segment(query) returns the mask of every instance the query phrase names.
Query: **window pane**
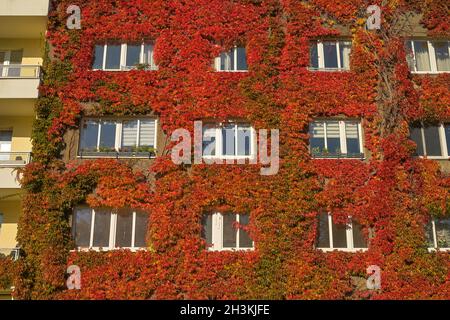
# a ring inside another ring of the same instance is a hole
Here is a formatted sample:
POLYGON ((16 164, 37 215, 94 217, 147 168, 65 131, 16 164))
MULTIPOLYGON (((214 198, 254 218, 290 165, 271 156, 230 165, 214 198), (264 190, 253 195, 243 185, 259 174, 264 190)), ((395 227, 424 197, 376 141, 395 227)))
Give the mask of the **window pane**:
POLYGON ((337 49, 336 42, 324 42, 323 44, 324 56, 325 68, 338 68, 337 53, 337 49))
POLYGON ((104 50, 104 46, 102 45, 96 45, 95 48, 95 55, 94 60, 93 69, 103 69, 103 62, 104 50))
POLYGON ((317 244, 318 248, 330 248, 329 227, 328 221, 329 217, 327 213, 321 213, 319 216, 319 223, 317 235, 317 244))
POLYGON ((318 53, 318 44, 316 43, 311 43, 310 48, 310 67, 315 68, 315 69, 319 68, 318 53))
POLYGON ((450 155, 450 125, 448 124, 447 124, 444 126, 445 130, 445 136, 447 144, 447 149, 448 153, 446 154, 450 155))
POLYGON ((230 65, 230 53, 228 52, 222 52, 220 56, 220 70, 224 71, 228 71, 231 70, 230 65))
POLYGON ((156 124, 155 120, 140 120, 140 128, 139 145, 142 146, 149 146, 154 147, 155 145, 155 128, 156 124))
POLYGON ((436 219, 435 222, 436 234, 438 247, 441 248, 450 248, 450 219, 436 219))
POLYGON ((76 208, 74 214, 75 241, 76 247, 89 247, 90 243, 91 225, 92 210, 89 208, 76 208))
POLYGON ((235 227, 236 219, 236 214, 224 214, 223 217, 223 247, 226 248, 236 248, 236 243, 237 231, 235 227))
POLYGON ((8 70, 8 76, 11 77, 19 77, 21 74, 21 70, 20 66, 18 67, 16 66, 22 64, 23 52, 22 50, 14 50, 10 52, 10 65, 14 66, 13 67, 9 67, 8 70))
POLYGON ((202 238, 206 240, 208 246, 209 246, 213 245, 212 240, 212 216, 211 214, 207 214, 202 217, 202 232, 201 234, 202 238))
POLYGON ((437 69, 439 71, 450 71, 450 63, 449 48, 449 44, 446 42, 432 42, 433 46, 435 50, 437 69))
POLYGON ((138 121, 136 120, 132 120, 130 121, 124 121, 122 125, 122 147, 132 147, 137 145, 137 141, 138 121))
POLYGON ((333 247, 336 248, 347 248, 347 239, 346 234, 347 226, 344 224, 336 224, 333 222, 332 230, 333 236, 333 247))
POLYGON ((111 214, 109 210, 104 209, 95 210, 94 232, 93 239, 93 247, 109 247, 110 225, 111 218, 111 214))
POLYGON ((99 127, 98 121, 92 120, 86 120, 88 121, 84 121, 81 133, 80 145, 81 151, 92 151, 97 150, 98 133, 99 127))
POLYGON ((429 126, 424 128, 425 139, 425 143, 427 156, 441 156, 442 154, 440 143, 439 134, 439 127, 435 126, 429 126))
POLYGON ((324 124, 321 122, 314 122, 310 124, 310 132, 309 130, 310 138, 310 145, 311 151, 313 155, 318 154, 320 154, 324 151, 325 147, 325 145, 324 124))
POLYGON ((340 53, 340 67, 343 69, 349 70, 350 68, 350 60, 351 46, 351 42, 345 41, 341 41, 340 43, 339 41, 340 53))
POLYGON ((422 139, 422 132, 421 127, 410 127, 410 138, 415 142, 417 146, 416 151, 416 155, 420 156, 424 156, 424 151, 422 139))
MULTIPOLYGON (((248 233, 248 232, 241 228, 239 228, 239 247, 242 248, 252 248, 253 246, 253 242, 248 233)), ((241 214, 239 217, 239 224, 243 226, 248 226, 249 222, 249 215, 247 214, 241 214)))
POLYGON ((331 154, 335 155, 341 153, 340 136, 339 122, 337 121, 331 121, 326 123, 327 148, 327 151, 331 154))
POLYGON ((126 65, 128 67, 132 67, 138 65, 140 62, 141 45, 127 45, 126 65))
POLYGON ((227 155, 231 156, 235 155, 235 125, 233 124, 228 124, 230 125, 225 125, 222 129, 222 133, 223 155, 227 155))
POLYGON ((108 69, 120 69, 121 51, 121 45, 107 45, 106 51, 106 61, 105 68, 108 69))
POLYGON ((354 248, 366 248, 368 247, 367 242, 363 234, 363 229, 361 225, 353 221, 352 224, 353 242, 354 248))
POLYGON ((210 125, 207 125, 203 127, 203 155, 206 156, 215 156, 216 154, 215 148, 216 140, 216 128, 210 125))
POLYGON ((247 126, 245 126, 239 125, 237 134, 238 136, 237 140, 238 146, 238 155, 243 156, 249 156, 251 152, 251 128, 247 126))
POLYGON ((347 154, 350 155, 357 155, 361 154, 360 145, 360 140, 358 127, 358 123, 354 123, 346 122, 345 125, 346 132, 347 154))
POLYGON ((116 237, 116 241, 115 246, 116 248, 123 247, 123 248, 132 247, 132 234, 133 218, 133 214, 131 210, 127 209, 120 209, 117 214, 116 237))
POLYGON ((237 50, 237 70, 248 70, 247 60, 246 55, 246 49, 242 47, 238 47, 237 50))
POLYGON ((116 123, 112 121, 102 121, 101 124, 100 144, 100 148, 114 149, 115 148, 116 128, 116 123))
POLYGON ((135 242, 134 247, 138 248, 142 248, 147 246, 146 243, 146 239, 147 231, 148 227, 149 215, 147 212, 139 211, 136 212, 135 233, 135 242))
POLYGON ((414 60, 414 56, 412 47, 412 43, 411 41, 407 41, 406 44, 406 55, 407 61, 409 68, 411 71, 415 71, 414 60))
POLYGON ((425 227, 425 232, 427 244, 429 248, 434 248, 434 236, 433 232, 432 221, 430 221, 425 227))
POLYGON ((415 53, 415 59, 417 71, 431 71, 429 56, 428 46, 427 41, 413 41, 415 53))
POLYGON ((145 44, 144 47, 144 63, 148 64, 152 69, 156 69, 156 65, 154 61, 154 45, 152 44, 145 44))

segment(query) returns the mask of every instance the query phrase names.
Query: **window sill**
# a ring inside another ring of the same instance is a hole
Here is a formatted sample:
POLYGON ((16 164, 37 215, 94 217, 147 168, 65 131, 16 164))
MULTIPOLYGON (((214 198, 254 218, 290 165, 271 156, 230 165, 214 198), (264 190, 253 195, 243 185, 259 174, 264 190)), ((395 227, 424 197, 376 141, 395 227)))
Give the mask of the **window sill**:
POLYGON ((254 246, 253 248, 222 248, 218 249, 214 248, 208 248, 207 250, 210 252, 251 252, 255 251, 255 250, 254 246))
POLYGON ((320 160, 321 159, 333 159, 352 160, 365 160, 366 158, 364 154, 359 155, 361 156, 356 156, 352 157, 352 156, 336 155, 327 155, 329 156, 323 155, 317 156, 311 155, 311 158, 320 160))
POLYGON ((436 156, 416 156, 414 157, 424 159, 437 160, 450 160, 450 157, 436 156))
POLYGON ((112 152, 107 152, 103 153, 99 152, 100 153, 91 153, 84 155, 77 155, 78 160, 79 159, 96 159, 100 158, 115 159, 155 159, 156 155, 147 154, 147 155, 142 154, 138 153, 134 154, 124 153, 124 154, 112 152))
POLYGON ((308 67, 307 70, 313 72, 348 72, 352 71, 350 69, 328 68, 316 68, 308 67))
POLYGON ((411 74, 425 75, 427 74, 432 75, 445 74, 450 73, 450 71, 411 71, 411 74))
POLYGON ((90 248, 80 248, 82 247, 79 248, 70 250, 70 252, 88 252, 92 251, 99 252, 107 252, 123 250, 128 250, 132 252, 144 251, 148 251, 147 248, 133 248, 129 247, 113 248, 92 247, 90 248))
POLYGON ((450 248, 428 248, 428 252, 450 252, 450 248))
POLYGON ((247 73, 250 71, 248 70, 215 70, 215 72, 220 73, 247 73))
POLYGON ((131 68, 129 69, 91 69, 91 71, 95 71, 112 72, 123 72, 136 71, 155 72, 159 70, 160 69, 141 69, 131 68))
POLYGON ((336 251, 353 253, 362 252, 367 252, 368 250, 368 248, 318 248, 316 249, 322 251, 326 253, 327 252, 332 252, 336 251))

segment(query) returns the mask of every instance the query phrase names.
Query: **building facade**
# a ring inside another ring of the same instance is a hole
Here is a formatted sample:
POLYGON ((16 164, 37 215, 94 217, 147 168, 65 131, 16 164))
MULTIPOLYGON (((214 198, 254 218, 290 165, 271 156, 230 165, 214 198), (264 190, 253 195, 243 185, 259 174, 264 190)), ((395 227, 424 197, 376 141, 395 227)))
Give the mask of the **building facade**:
POLYGON ((15 167, 26 166, 22 174, 23 192, 16 181, 1 186, 0 210, 4 215, 0 237, 0 247, 21 247, 21 257, 15 264, 15 297, 22 299, 60 298, 66 299, 449 299, 450 295, 450 219, 448 213, 450 134, 450 21, 447 4, 437 1, 392 1, 380 8, 381 20, 366 12, 365 1, 231 1, 218 0, 182 1, 62 1, 51 1, 45 50, 33 22, 46 30, 45 2, 16 18, 12 13, 21 1, 10 1, 8 19, 0 22, 18 26, 0 32, 0 57, 4 60, 0 85, 1 174, 8 180, 15 167), (81 287, 73 291, 66 287, 67 267, 74 264, 81 271, 81 287), (365 286, 368 270, 380 270, 382 286, 365 286), (43 77, 38 95, 39 66, 43 63, 43 77), (20 194, 23 194, 23 215, 20 211, 20 194), (34 159, 30 163, 31 139, 34 159))

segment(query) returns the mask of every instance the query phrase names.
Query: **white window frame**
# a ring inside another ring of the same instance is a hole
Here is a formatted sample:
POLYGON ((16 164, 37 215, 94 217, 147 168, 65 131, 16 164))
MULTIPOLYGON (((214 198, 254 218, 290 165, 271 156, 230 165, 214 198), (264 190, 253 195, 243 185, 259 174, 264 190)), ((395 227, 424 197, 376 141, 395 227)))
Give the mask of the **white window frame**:
POLYGON ((327 215, 328 221, 328 226, 329 242, 330 246, 329 248, 317 247, 317 249, 322 251, 325 252, 339 251, 348 252, 363 252, 368 251, 368 248, 355 248, 354 246, 353 231, 353 223, 350 216, 348 217, 348 221, 346 224, 346 237, 347 247, 345 248, 334 248, 333 239, 333 221, 332 216, 329 212, 327 215))
POLYGON ((350 65, 349 68, 343 68, 341 65, 340 43, 347 42, 352 46, 352 41, 350 40, 317 40, 317 42, 318 68, 314 68, 310 66, 309 67, 308 69, 312 71, 339 71, 343 72, 350 71, 350 65), (336 68, 326 68, 325 65, 324 42, 325 43, 328 42, 332 42, 336 43, 337 57, 337 61, 338 67, 336 68))
POLYGON ((230 68, 232 70, 221 70, 221 55, 215 58, 214 63, 214 65, 216 72, 248 72, 248 59, 247 62, 247 69, 245 70, 238 70, 237 67, 238 52, 238 48, 244 48, 245 50, 246 58, 247 60, 247 49, 244 47, 236 46, 236 45, 229 50, 230 51, 225 52, 221 52, 221 54, 225 54, 228 56, 227 63, 228 64, 230 63, 229 54, 231 50, 233 53, 234 61, 234 65, 232 69, 230 68))
MULTIPOLYGON (((88 208, 91 212, 91 226, 89 238, 89 247, 77 247, 77 251, 87 251, 91 250, 98 251, 109 251, 125 249, 132 251, 146 250, 147 247, 138 247, 134 246, 135 244, 136 221, 137 211, 135 210, 129 210, 133 213, 132 230, 132 239, 131 239, 133 246, 129 247, 115 247, 116 236, 117 222, 117 216, 118 214, 116 210, 111 210, 109 214, 111 215, 110 222, 109 244, 108 247, 94 247, 93 244, 94 234, 95 220, 95 216, 96 212, 94 208, 88 208)), ((76 218, 72 221, 73 237, 75 241, 76 227, 76 218)), ((74 212, 74 216, 77 214, 74 212)))
POLYGON ((411 73, 418 74, 433 74, 450 73, 450 71, 438 71, 437 68, 437 63, 436 58, 435 49, 432 43, 435 42, 447 42, 448 51, 450 56, 450 41, 441 40, 437 39, 436 40, 428 39, 411 39, 406 41, 410 42, 409 43, 412 50, 412 58, 414 69, 415 70, 411 70, 410 69, 411 73), (415 53, 414 41, 418 41, 427 42, 429 56, 428 56, 430 64, 430 71, 418 71, 417 68, 415 53))
POLYGON ((0 78, 3 78, 8 77, 8 73, 9 69, 8 67, 10 64, 11 55, 11 51, 9 50, 0 50, 0 52, 4 52, 5 53, 5 57, 4 62, 2 65, 3 66, 2 70, 2 74, 0 74, 0 78))
POLYGON ((242 122, 222 122, 220 123, 206 123, 205 125, 215 126, 215 151, 216 155, 203 155, 203 131, 202 134, 202 155, 203 159, 255 159, 256 153, 257 148, 256 143, 257 138, 255 129, 250 124, 242 122), (235 127, 234 143, 235 147, 235 155, 232 156, 223 154, 223 143, 222 128, 227 125, 234 125, 235 127), (238 151, 238 126, 248 126, 250 129, 250 155, 237 155, 238 151))
POLYGON ((429 252, 438 251, 450 251, 450 247, 440 247, 438 246, 438 242, 436 230, 435 221, 438 220, 433 218, 431 221, 432 233, 433 239, 433 247, 429 247, 428 250, 429 252))
MULTIPOLYGON (((101 70, 104 71, 126 71, 135 70, 135 68, 126 66, 127 54, 127 48, 128 44, 126 43, 117 44, 111 43, 107 43, 103 45, 103 54, 102 69, 92 69, 95 71, 101 70), (121 45, 120 64, 120 69, 107 69, 106 66, 107 49, 108 45, 121 45)), ((145 42, 140 44, 141 47, 139 63, 142 64, 146 63, 144 60, 144 49, 146 45, 154 45, 153 41, 148 43, 145 42)), ((153 55, 153 51, 152 53, 151 62, 148 67, 145 71, 156 71, 159 69, 154 60, 153 55)), ((130 43, 130 45, 138 45, 134 44, 130 43)), ((98 46, 102 46, 99 43, 98 46)))
MULTIPOLYGON (((223 247, 223 216, 225 215, 219 212, 214 212, 216 213, 211 214, 212 218, 212 244, 214 245, 208 247, 208 251, 255 251, 255 244, 252 240, 252 247, 248 248, 240 248, 239 244, 239 228, 236 229, 236 248, 227 248, 223 247)), ((239 223, 240 219, 240 214, 232 213, 226 213, 236 215, 236 222, 239 223)))
POLYGON ((426 154, 423 156, 419 155, 420 158, 425 158, 439 160, 445 160, 449 158, 449 156, 447 148, 447 143, 445 133, 445 125, 444 123, 440 123, 438 127, 439 136, 439 140, 442 153, 442 156, 427 156, 427 148, 425 138, 424 124, 422 122, 421 124, 421 136, 424 154, 426 154))
MULTIPOLYGON (((86 118, 82 120, 82 124, 80 128, 80 140, 78 153, 78 157, 89 158, 96 158, 99 156, 81 156, 81 136, 84 124, 88 121, 98 121, 99 123, 97 141, 97 151, 99 153, 102 122, 104 121, 109 122, 107 121, 116 122, 115 143, 114 150, 120 154, 119 150, 122 148, 122 143, 123 121, 137 121, 138 123, 136 142, 136 146, 139 146, 140 132, 141 124, 140 126, 140 121, 148 121, 152 120, 155 122, 154 143, 153 149, 154 148, 156 154, 158 137, 157 135, 158 131, 158 119, 151 118, 147 118, 132 119, 134 118, 126 119, 119 119, 97 118, 86 118)), ((150 158, 154 158, 157 156, 153 156, 150 158)))
MULTIPOLYGON (((359 147, 360 147, 361 155, 363 155, 363 160, 365 157, 365 153, 364 153, 362 129, 361 121, 357 120, 349 120, 327 119, 317 119, 311 123, 322 123, 324 127, 324 148, 328 150, 327 141, 327 125, 326 127, 327 122, 339 122, 339 133, 341 149, 341 155, 338 159, 359 159, 361 158, 347 157, 346 158, 347 152, 346 123, 357 123, 358 127, 359 147)), ((314 159, 329 159, 326 157, 314 156, 314 159)), ((312 154, 312 148, 311 151, 311 156, 312 154)))

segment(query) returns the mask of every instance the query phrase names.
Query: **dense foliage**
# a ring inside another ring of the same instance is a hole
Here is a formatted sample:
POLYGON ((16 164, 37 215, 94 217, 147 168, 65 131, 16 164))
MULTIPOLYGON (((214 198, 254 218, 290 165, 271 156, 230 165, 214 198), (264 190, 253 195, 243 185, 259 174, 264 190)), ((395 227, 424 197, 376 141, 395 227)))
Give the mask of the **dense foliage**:
POLYGON ((421 298, 448 299, 450 295, 450 261, 448 253, 428 253, 423 225, 433 216, 447 216, 449 181, 435 162, 411 157, 415 145, 409 140, 408 123, 414 120, 445 120, 450 112, 450 75, 411 76, 406 61, 402 35, 396 32, 397 17, 414 11, 424 13, 422 21, 432 35, 450 37, 448 6, 443 1, 285 0, 72 0, 54 1, 47 36, 49 47, 33 136, 35 161, 26 168, 22 182, 27 190, 18 238, 24 252, 16 273, 17 298, 100 299, 221 299, 239 298, 290 299, 414 299, 421 298), (62 162, 65 132, 79 127, 81 116, 88 110, 91 115, 143 115, 156 113, 167 136, 176 128, 193 129, 193 121, 200 119, 246 119, 257 128, 280 129, 281 169, 276 176, 260 176, 258 165, 208 165, 176 166, 170 160, 170 142, 160 157, 146 167, 136 167, 133 162, 102 159, 62 162), (108 252, 72 252, 69 218, 73 206, 86 202, 92 206, 122 207, 127 205, 147 211, 150 217, 147 251, 134 253, 123 250, 108 252), (371 156, 366 160, 312 160, 308 148, 308 125, 313 118, 343 116, 363 119, 365 145, 371 156), (255 252, 208 252, 200 235, 202 214, 210 209, 251 213, 250 232, 256 244, 255 252), (138 41, 156 39, 155 56, 159 71, 104 72, 91 70, 94 44, 109 40, 138 41), (331 211, 335 220, 343 222, 350 215, 375 232, 367 252, 353 253, 337 252, 325 253, 314 249, 318 212, 331 211), (350 72, 309 72, 309 40, 318 38, 340 36, 336 24, 347 26, 353 39, 350 72), (216 73, 210 63, 214 57, 235 44, 246 44, 250 69, 248 73, 216 73), (351 277, 366 277, 366 267, 375 264, 382 269, 382 290, 371 291, 355 286, 351 277), (383 30, 365 31, 366 7, 374 2, 383 8, 383 30), (80 265, 82 273, 82 289, 70 291, 65 288, 65 269, 70 264, 80 265), (76 3, 82 8, 82 30, 67 30, 66 7, 76 3))

